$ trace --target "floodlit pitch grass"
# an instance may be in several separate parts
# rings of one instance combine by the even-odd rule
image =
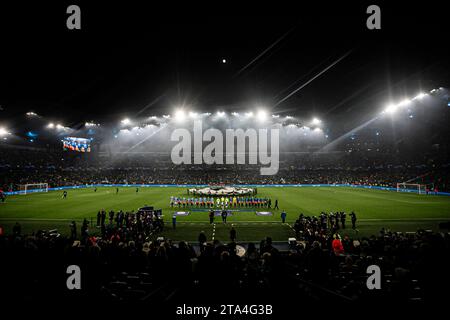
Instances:
[[[118,195],[114,188],[99,188],[95,193],[93,188],[73,190],[68,190],[68,199],[62,199],[62,191],[24,195],[10,196],[5,203],[0,203],[0,223],[8,233],[17,220],[21,223],[23,231],[28,233],[42,229],[56,228],[63,233],[69,233],[69,221],[74,220],[80,223],[84,217],[95,223],[97,211],[101,209],[110,210],[134,210],[145,205],[151,205],[157,208],[162,208],[166,224],[165,236],[175,240],[196,240],[199,232],[204,230],[209,240],[213,238],[227,240],[230,227],[234,223],[239,241],[258,241],[267,236],[279,241],[286,241],[288,237],[293,236],[291,225],[301,211],[306,215],[317,215],[322,211],[356,211],[358,218],[358,228],[361,235],[376,234],[383,226],[395,231],[415,231],[419,228],[438,230],[438,222],[450,220],[450,197],[440,196],[431,196],[375,190],[335,187],[318,188],[314,187],[277,187],[258,188],[258,196],[272,198],[273,202],[278,198],[280,210],[272,210],[274,216],[264,217],[258,216],[253,212],[238,212],[228,218],[228,225],[222,225],[220,217],[216,217],[216,227],[210,226],[207,212],[191,212],[190,216],[177,218],[178,224],[176,230],[172,230],[171,217],[174,210],[168,206],[170,196],[187,196],[185,188],[160,187],[140,188],[138,194],[134,187],[121,188]],[[287,213],[287,224],[281,224],[280,213],[284,209]],[[348,228],[343,232],[353,236],[356,232]],[[98,233],[96,227],[91,227],[91,232]],[[268,209],[257,209],[263,211]]]

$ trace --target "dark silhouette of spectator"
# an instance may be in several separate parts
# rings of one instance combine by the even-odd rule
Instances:
[[[346,214],[345,212],[341,212],[341,217],[340,215],[341,221],[342,229],[345,229],[346,219]]]
[[[352,229],[356,229],[356,224],[357,218],[355,212],[352,211],[350,214],[352,225]]]
[[[105,226],[106,216],[106,211],[103,209],[101,212],[101,226],[105,227],[103,226]]]
[[[74,221],[73,220],[70,224],[70,230],[71,236],[69,237],[73,240],[77,238],[77,231],[76,222]]]
[[[230,239],[233,243],[234,242],[236,241],[236,231],[234,227],[232,226],[230,230]]]
[[[175,213],[172,217],[172,225],[173,229],[176,229],[176,221],[177,217]]]
[[[222,218],[223,223],[227,223],[227,217],[228,213],[227,210],[222,210],[221,216]]]
[[[214,222],[214,210],[210,210],[209,214],[209,218],[210,224],[213,224]]]
[[[81,229],[81,237],[84,241],[88,236],[88,225],[89,223],[87,219],[85,218],[84,218]]]
[[[204,232],[205,231],[201,231],[198,237],[198,241],[200,249],[200,251],[203,251],[204,245],[206,244],[207,240],[207,238]]]
[[[14,226],[12,231],[13,231],[14,236],[16,236],[16,237],[21,235],[21,226],[19,222],[16,222]]]

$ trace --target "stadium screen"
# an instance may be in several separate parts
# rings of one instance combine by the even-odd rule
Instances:
[[[90,143],[91,143],[91,139],[82,138],[74,137],[65,137],[62,141],[64,150],[69,150],[79,152],[91,152],[91,148]]]

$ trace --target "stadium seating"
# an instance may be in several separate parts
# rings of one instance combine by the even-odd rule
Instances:
[[[216,240],[208,244],[199,253],[199,248],[185,243],[129,241],[111,242],[99,238],[94,242],[89,238],[81,239],[81,244],[73,247],[73,240],[65,237],[47,237],[43,234],[37,235],[9,235],[0,237],[0,257],[3,262],[1,276],[7,285],[17,284],[14,279],[23,278],[24,272],[29,272],[26,278],[32,281],[23,281],[19,297],[24,295],[39,299],[41,291],[33,289],[36,284],[45,282],[49,274],[58,270],[61,277],[63,265],[68,262],[88,267],[90,283],[85,298],[96,296],[108,301],[180,301],[185,293],[198,293],[198,300],[213,288],[218,286],[225,292],[234,292],[237,297],[246,294],[263,294],[267,299],[283,292],[294,293],[307,301],[319,301],[325,297],[344,302],[367,301],[374,299],[382,301],[424,301],[436,298],[435,286],[438,279],[441,286],[446,283],[449,260],[441,257],[449,256],[450,238],[449,234],[419,231],[413,234],[383,232],[376,236],[361,238],[359,247],[345,246],[344,254],[334,255],[331,245],[332,236],[306,240],[290,250],[281,251],[272,246],[270,238],[263,240],[259,246],[241,244],[248,250],[242,259],[236,255],[233,243],[226,244]],[[366,267],[372,264],[380,265],[383,270],[383,294],[366,289]],[[41,264],[38,270],[25,271],[24,264],[38,256]],[[61,287],[51,282],[44,290],[51,290],[54,296],[58,296]]]

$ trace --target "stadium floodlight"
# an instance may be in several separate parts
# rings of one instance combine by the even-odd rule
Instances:
[[[96,127],[101,125],[91,122],[86,122],[85,125],[87,127]]]
[[[156,120],[157,118],[157,116],[153,116],[149,117],[149,119]]]
[[[240,114],[236,112],[232,112],[232,115],[236,117],[240,116],[238,115]]]
[[[65,128],[64,127],[64,126],[60,124],[57,124],[56,127],[56,129],[60,130]]]
[[[196,118],[198,115],[198,113],[190,111],[189,113],[189,117],[194,118]]]
[[[323,132],[322,131],[322,129],[318,127],[316,127],[313,131],[317,133]]]
[[[321,122],[321,120],[315,117],[316,118],[313,118],[311,122],[313,126],[314,125],[319,125]]]
[[[174,117],[177,122],[181,122],[182,121],[186,118],[186,115],[184,111],[185,110],[179,109],[177,110],[176,111]]]
[[[384,113],[392,114],[396,112],[398,108],[397,105],[393,104],[388,105],[384,110]]]
[[[126,118],[122,120],[121,119],[121,124],[124,125],[129,125],[131,122],[131,120],[127,118]]]
[[[223,111],[218,111],[217,114],[218,117],[224,117],[225,116],[225,112]]]
[[[286,116],[286,119],[293,119],[293,116]]]
[[[49,123],[47,126],[47,128],[52,129],[55,127],[54,123]]]
[[[273,118],[278,118],[281,116],[273,114],[272,117]]]
[[[263,110],[259,110],[257,114],[257,117],[260,122],[264,122],[267,118],[267,112]]]
[[[0,127],[0,136],[5,136],[9,134],[10,134],[6,128]]]
[[[31,117],[32,116],[36,116],[38,115],[34,112],[30,111],[31,112],[27,112],[26,115]]]
[[[420,99],[418,100],[425,98],[423,97],[427,96],[427,94],[422,92],[418,94],[418,95],[413,98],[413,100]]]
[[[170,115],[163,115],[164,120],[165,119],[169,119],[170,117]]]
[[[409,105],[411,102],[411,100],[407,99],[405,99],[401,101],[398,105],[398,106],[403,107]]]
[[[246,116],[248,118],[253,116],[253,112],[249,111],[251,112],[246,112],[245,114],[245,118]]]

